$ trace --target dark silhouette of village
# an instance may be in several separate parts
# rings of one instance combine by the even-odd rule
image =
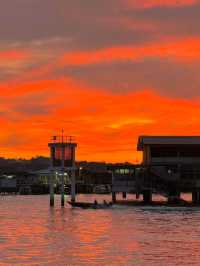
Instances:
[[[49,194],[49,157],[38,156],[30,159],[7,159],[0,156],[0,193],[7,194],[7,193],[30,194]],[[78,193],[93,193],[98,192],[98,187],[100,185],[102,193],[111,193],[112,177],[112,170],[118,168],[134,168],[135,166],[129,163],[118,163],[114,164],[102,162],[93,162],[82,161],[75,163],[77,164],[76,183],[76,189]],[[66,193],[70,193],[70,183],[66,177],[65,184]],[[59,176],[56,185],[55,192],[59,193]]]

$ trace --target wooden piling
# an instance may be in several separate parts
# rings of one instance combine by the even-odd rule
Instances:
[[[74,168],[71,172],[71,202],[75,202],[76,198],[76,187],[75,174],[75,170]]]
[[[51,170],[50,179],[49,185],[50,189],[50,206],[53,207],[54,205],[54,172],[52,171]]]
[[[152,201],[152,191],[150,189],[147,189],[143,190],[143,202],[146,203],[151,203]]]
[[[114,192],[112,192],[112,202],[115,203],[116,203],[116,193]]]
[[[60,190],[61,194],[61,205],[63,208],[65,204],[65,200],[64,197],[65,199],[64,188],[64,173],[62,173],[61,180],[61,192]]]
[[[123,199],[126,199],[127,195],[126,192],[122,192]]]
[[[62,158],[61,162],[62,166],[61,181],[61,192],[60,190],[61,196],[61,206],[64,207],[65,203],[65,196],[64,185],[64,181],[65,165],[65,148],[63,144],[63,138],[62,140],[62,155],[61,160]]]

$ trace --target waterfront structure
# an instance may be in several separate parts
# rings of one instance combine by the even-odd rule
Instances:
[[[96,163],[98,162],[81,162],[79,165],[79,180],[82,184],[82,188],[84,188],[86,192],[90,193],[97,192],[101,187],[104,191],[103,187],[106,188],[105,191],[109,192],[111,187],[112,181],[112,175],[109,171],[108,169],[108,165],[106,163],[102,162]]]
[[[136,193],[137,195],[137,183],[135,178],[137,169],[137,167],[136,165],[128,164],[118,164],[114,165],[109,166],[109,170],[112,174],[112,200],[114,204],[116,201],[116,197],[117,193],[122,193],[123,198],[126,198],[127,193]]]
[[[169,201],[176,199],[179,200],[181,192],[192,192],[193,203],[200,203],[200,136],[140,136],[138,140],[137,150],[143,152],[143,161],[142,163],[143,173],[140,180],[141,188],[145,201],[151,201],[152,193],[153,192],[159,193],[167,197]]]
[[[16,176],[12,175],[1,175],[0,178],[0,193],[17,193],[17,181]]]
[[[66,172],[70,177],[71,185],[71,201],[75,203],[75,193],[76,193],[75,189],[76,185],[75,178],[75,173],[76,169],[75,162],[75,150],[77,146],[72,137],[64,136],[62,131],[62,136],[54,136],[51,141],[48,145],[50,149],[51,167],[50,165],[51,173],[49,182],[50,184],[50,206],[54,206],[54,183],[55,173],[59,173],[59,174],[61,178],[61,206],[64,206],[64,177]]]

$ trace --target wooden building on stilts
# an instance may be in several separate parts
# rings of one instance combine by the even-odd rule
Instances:
[[[138,140],[137,149],[138,151],[142,151],[143,155],[143,160],[141,165],[134,169],[134,175],[127,177],[128,181],[122,177],[117,176],[117,174],[113,173],[113,201],[116,201],[116,193],[121,192],[131,192],[137,195],[143,195],[143,201],[149,204],[152,200],[152,194],[154,193],[162,195],[168,199],[168,202],[179,202],[181,198],[181,193],[184,192],[192,193],[192,202],[195,204],[200,204],[200,136],[140,136]]]

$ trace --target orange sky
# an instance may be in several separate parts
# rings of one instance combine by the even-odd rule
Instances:
[[[24,9],[14,4],[13,9],[17,15],[11,20],[0,13],[0,35],[6,37],[0,44],[0,119],[2,126],[0,134],[0,141],[1,145],[0,156],[9,157],[30,157],[38,155],[48,155],[47,143],[51,136],[60,133],[62,127],[68,135],[74,135],[78,143],[77,158],[81,160],[119,162],[129,161],[138,163],[141,159],[141,154],[136,151],[137,139],[139,135],[199,135],[200,125],[200,32],[198,27],[200,7],[199,1],[159,1],[111,0],[109,4],[104,1],[94,1],[83,4],[80,0],[74,1],[66,7],[65,1],[48,5],[48,0],[38,3],[40,10],[38,14],[36,3],[32,0],[32,5],[24,5]],[[9,14],[9,7],[5,4],[4,12]],[[1,25],[7,25],[7,32]]]

